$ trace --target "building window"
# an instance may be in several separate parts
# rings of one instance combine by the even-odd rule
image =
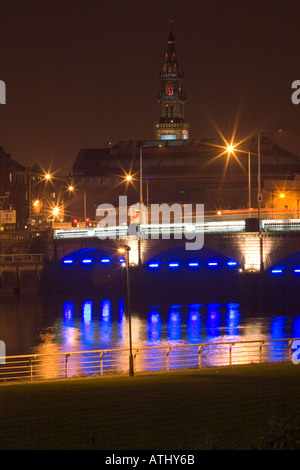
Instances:
[[[161,140],[174,140],[176,139],[176,135],[174,134],[171,135],[171,134],[167,135],[161,135]]]
[[[172,83],[167,83],[166,88],[166,92],[167,96],[172,96],[173,94],[173,87]]]

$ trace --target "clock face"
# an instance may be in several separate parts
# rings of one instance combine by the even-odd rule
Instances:
[[[172,96],[173,94],[173,87],[172,83],[167,83],[166,86],[166,92],[167,96]]]

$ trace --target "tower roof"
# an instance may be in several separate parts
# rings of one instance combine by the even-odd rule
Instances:
[[[172,29],[172,22],[170,22],[170,33],[168,39],[167,50],[165,56],[165,60],[163,68],[163,72],[166,73],[179,73],[179,67],[177,59],[177,57],[175,49],[175,42]]]

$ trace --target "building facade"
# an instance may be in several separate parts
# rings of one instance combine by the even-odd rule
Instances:
[[[24,167],[11,158],[11,155],[6,152],[1,146],[0,149],[0,208],[2,215],[0,222],[1,222],[1,229],[12,229],[22,227],[25,225],[28,217],[28,186],[26,170]]]

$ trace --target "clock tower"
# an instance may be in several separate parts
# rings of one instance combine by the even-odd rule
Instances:
[[[155,125],[155,140],[189,139],[189,124],[185,122],[184,115],[185,97],[182,86],[183,79],[183,75],[180,71],[175,48],[175,42],[172,30],[172,23],[171,26],[163,68],[160,74],[161,80],[161,91],[158,100],[160,108],[160,115],[159,120]]]

